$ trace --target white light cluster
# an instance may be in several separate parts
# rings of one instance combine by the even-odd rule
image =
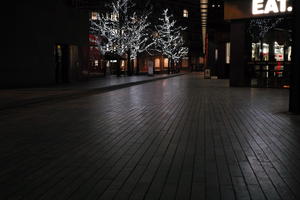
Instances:
[[[205,54],[205,47],[206,39],[207,25],[208,9],[208,0],[200,0],[200,4],[201,18],[202,33],[203,47],[203,51]]]
[[[287,7],[287,0],[253,0],[252,5],[252,14],[255,15],[259,15],[273,13],[279,13],[292,12],[293,9],[292,6]]]
[[[151,25],[148,21],[148,15],[151,13],[145,13],[142,15],[138,15],[135,13],[129,13],[129,9],[134,6],[130,0],[118,0],[112,3],[108,8],[110,8],[110,12],[106,14],[98,14],[92,18],[91,23],[91,31],[100,39],[97,42],[100,53],[103,55],[110,53],[121,56],[127,55],[132,61],[136,58],[138,53],[141,53],[148,50],[151,46],[155,45],[153,41],[151,42],[149,37],[148,28]],[[120,20],[119,16],[123,16],[124,20]]]
[[[176,20],[174,20],[172,15],[168,14],[168,9],[167,9],[163,11],[162,18],[159,18],[160,24],[155,26],[155,28],[157,32],[159,37],[155,37],[155,43],[158,51],[160,52],[170,60],[174,62],[174,63],[178,63],[182,58],[188,55],[189,50],[188,48],[184,46],[185,42],[181,33],[182,31],[186,30],[186,28],[179,26],[176,25]]]

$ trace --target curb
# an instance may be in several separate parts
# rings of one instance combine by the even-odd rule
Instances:
[[[161,80],[166,79],[172,78],[185,75],[185,73],[179,73],[181,74],[177,74],[164,77],[160,77],[147,80],[136,81],[117,85],[113,85],[104,87],[89,89],[79,91],[72,93],[67,94],[51,95],[48,96],[35,98],[28,100],[13,103],[10,105],[0,106],[0,111],[9,110],[7,109],[12,109],[25,106],[29,106],[34,104],[38,104],[48,102],[57,102],[70,99],[71,98],[78,98],[87,95],[92,95],[94,94],[107,92],[116,90],[133,86]]]

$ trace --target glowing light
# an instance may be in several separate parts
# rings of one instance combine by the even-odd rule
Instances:
[[[287,0],[253,0],[252,3],[252,14],[255,15],[259,15],[273,13],[279,13],[292,12],[293,8],[291,7],[293,6],[287,7]]]
[[[265,8],[264,13],[267,14],[271,12],[276,13],[280,12],[279,11],[278,6],[276,0],[269,0],[266,5]]]
[[[280,3],[280,12],[286,12],[287,8],[287,4],[286,0],[278,0]]]
[[[254,15],[263,14],[264,12],[264,10],[262,10],[264,7],[263,2],[264,4],[264,0],[253,0],[252,9],[253,16]]]

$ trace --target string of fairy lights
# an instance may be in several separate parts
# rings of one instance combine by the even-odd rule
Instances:
[[[279,18],[266,18],[251,19],[250,22],[249,26],[248,31],[253,41],[257,39],[261,39],[264,38],[267,33],[274,28],[278,24],[284,20],[285,19],[281,17]]]

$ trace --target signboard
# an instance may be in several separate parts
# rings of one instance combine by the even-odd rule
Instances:
[[[292,12],[292,7],[291,5],[287,5],[288,1],[289,0],[252,0],[252,14],[255,15],[263,15],[273,13],[275,14],[280,13]]]
[[[273,16],[290,14],[293,10],[292,5],[292,0],[247,0],[243,1],[239,0],[227,0],[225,1],[224,10],[224,16],[225,20],[238,19],[251,18],[258,17]]]

